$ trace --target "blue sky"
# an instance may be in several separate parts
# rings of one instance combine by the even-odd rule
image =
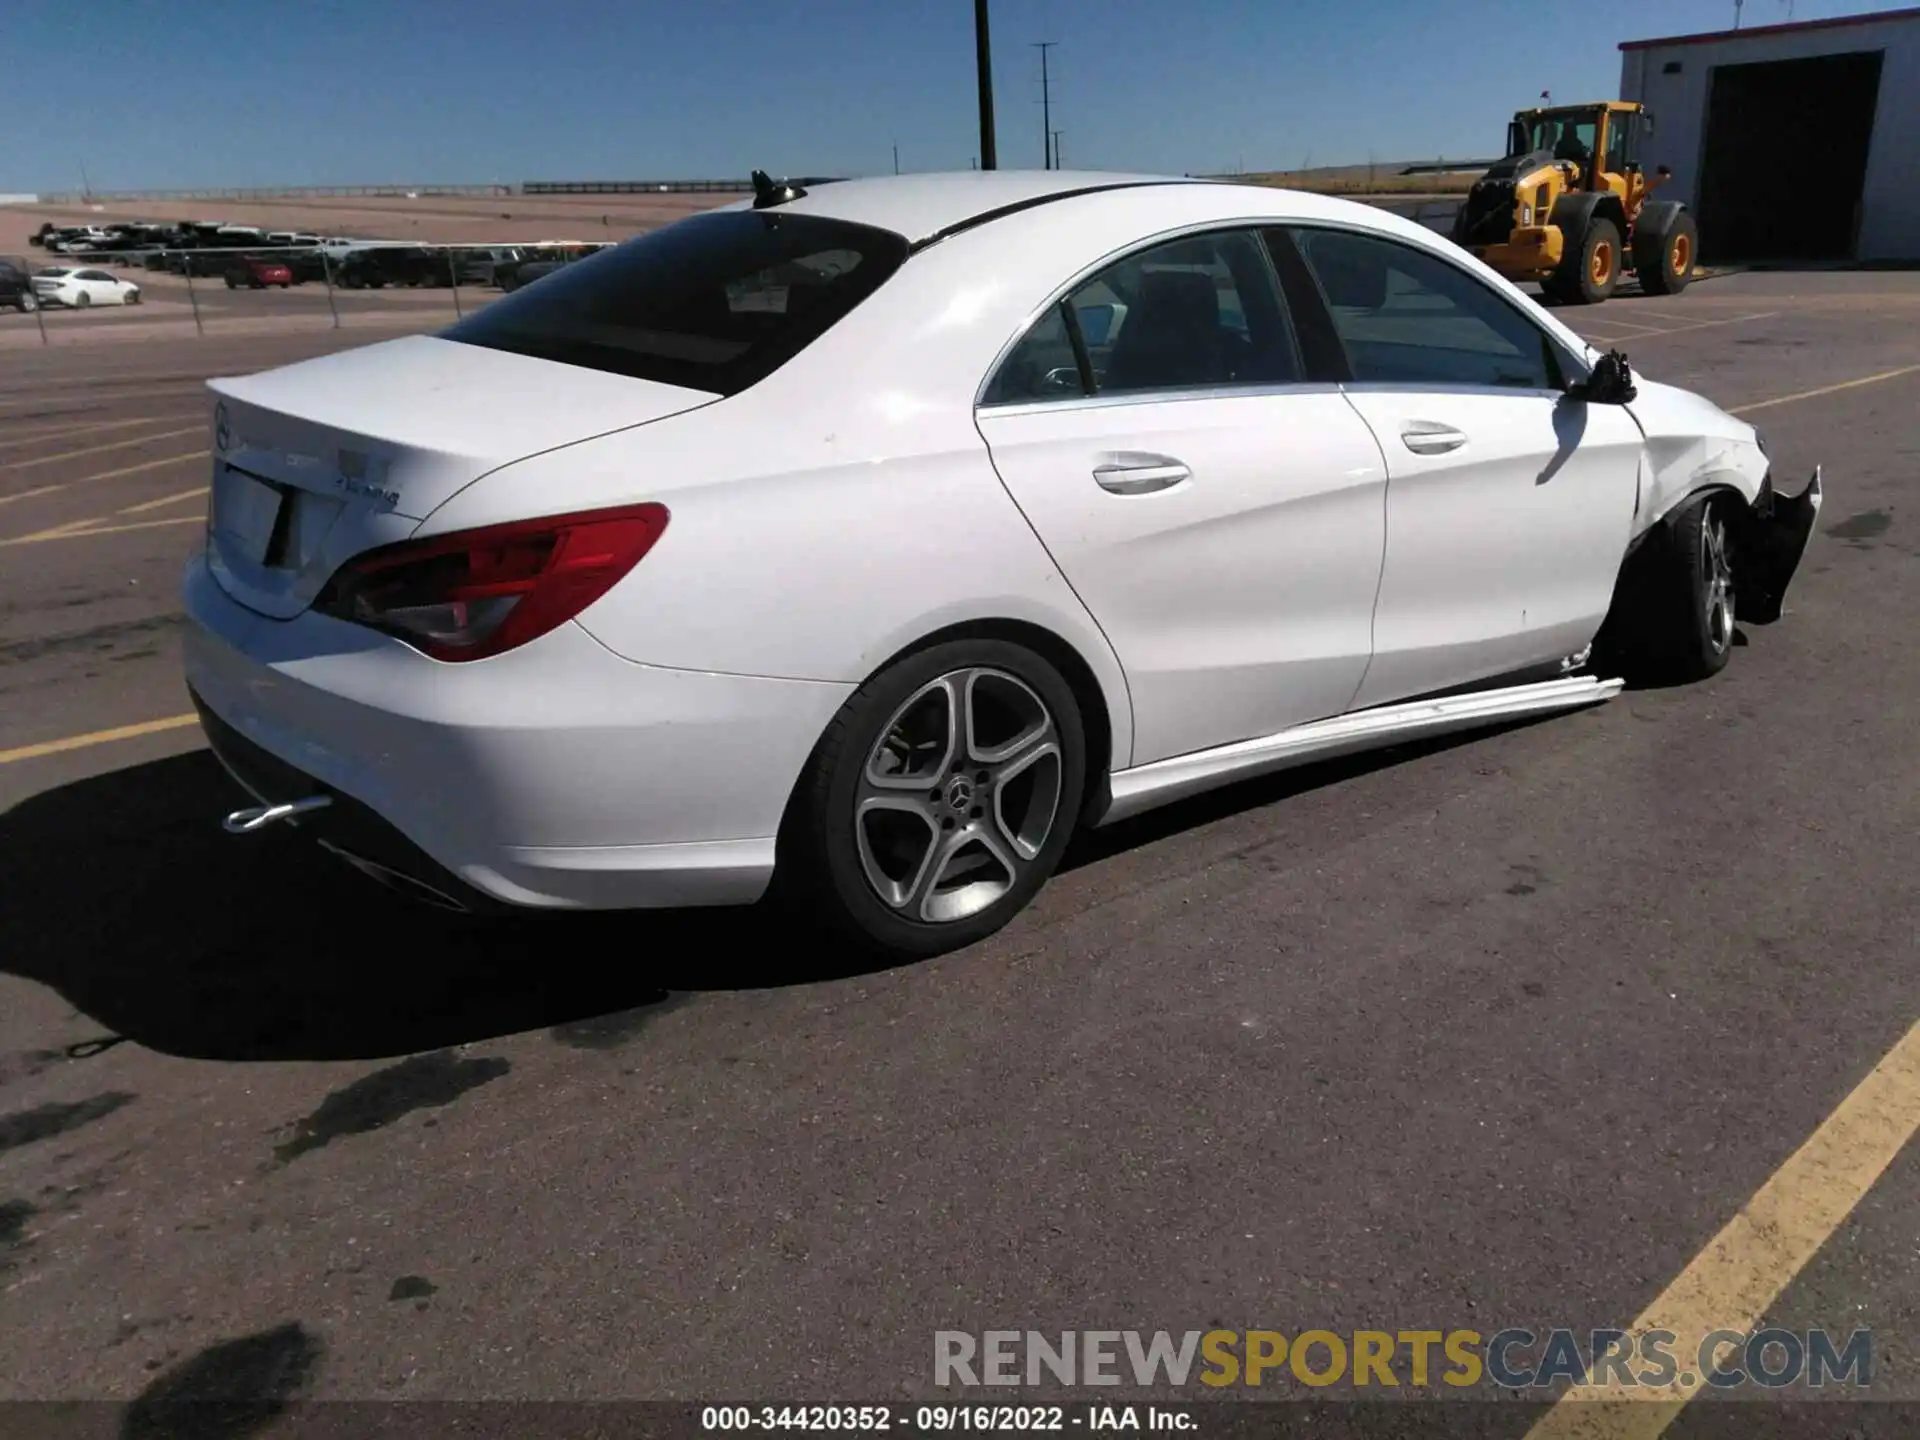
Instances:
[[[757,167],[780,173],[864,174],[891,171],[896,142],[903,170],[966,168],[977,153],[971,0],[591,0],[548,6],[526,0],[304,0],[288,5],[239,0],[5,0],[6,79],[0,86],[0,192],[78,190],[84,170],[94,189],[733,176]],[[1558,100],[1610,96],[1619,84],[1619,40],[1730,27],[1733,0],[1022,0],[994,0],[993,24],[1000,165],[1038,167],[1043,153],[1037,40],[1053,39],[1054,117],[1067,167],[1202,173],[1493,153],[1501,147],[1505,116],[1549,88]],[[1900,7],[1904,0],[1792,0],[1794,20]],[[1746,0],[1745,26],[1789,19],[1789,0]]]

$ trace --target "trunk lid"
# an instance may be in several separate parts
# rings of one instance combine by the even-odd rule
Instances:
[[[711,404],[713,394],[415,335],[242,378],[215,380],[214,451],[207,547],[209,564],[220,586],[250,610],[283,620],[303,612],[338,566],[364,550],[405,538],[435,509],[485,473],[525,457]],[[528,515],[541,514],[537,496],[528,496]]]

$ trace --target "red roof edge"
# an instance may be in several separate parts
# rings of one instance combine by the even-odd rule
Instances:
[[[1920,17],[1920,7],[1793,22],[1733,30],[1621,42],[1618,49],[1628,51],[1710,43],[1731,39],[1849,27],[1867,24],[1915,19]]]

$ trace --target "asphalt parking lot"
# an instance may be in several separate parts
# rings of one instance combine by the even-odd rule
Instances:
[[[230,840],[217,822],[237,801],[184,716],[175,579],[200,530],[208,459],[203,381],[370,338],[329,332],[0,352],[0,1336],[0,1400],[135,1399],[226,1376],[241,1389],[333,1399],[928,1399],[935,1330],[1624,1328],[1640,1316],[1873,1332],[1872,1398],[1920,1400],[1920,1151],[1898,1149],[1920,1121],[1917,834],[1920,817],[1920,520],[1906,491],[1920,462],[1920,273],[1752,274],[1564,314],[1651,377],[1697,388],[1763,427],[1783,489],[1825,465],[1827,508],[1781,622],[1752,630],[1722,677],[1691,688],[1630,692],[1592,712],[1246,785],[1087,841],[1028,914],[991,942],[932,962],[865,973],[816,938],[751,912],[475,923],[412,909],[279,835]],[[1529,1406],[1477,1412],[1484,1434],[1521,1435],[1539,1418]],[[1726,1398],[1684,1410],[1665,1433],[1707,1434]],[[1309,1392],[1274,1376],[1267,1397]]]

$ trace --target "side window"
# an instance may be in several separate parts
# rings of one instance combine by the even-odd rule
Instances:
[[[1002,364],[984,396],[984,405],[1024,403],[1052,398],[1085,396],[1086,391],[1065,316],[1066,301],[1047,310]]]
[[[1548,336],[1515,307],[1476,278],[1433,255],[1401,243],[1347,231],[1302,228],[1291,233],[1319,284],[1356,383],[1561,390],[1561,372]]]
[[[1607,142],[1603,168],[1614,174],[1620,174],[1637,158],[1632,143],[1633,120],[1629,114],[1620,112],[1611,112],[1607,119]]]
[[[1180,239],[1128,256],[1086,281],[1038,321],[1007,358],[988,389],[984,404],[1003,404],[1089,394],[1119,394],[1297,383],[1303,376],[1294,340],[1264,249],[1253,232],[1233,231]]]

